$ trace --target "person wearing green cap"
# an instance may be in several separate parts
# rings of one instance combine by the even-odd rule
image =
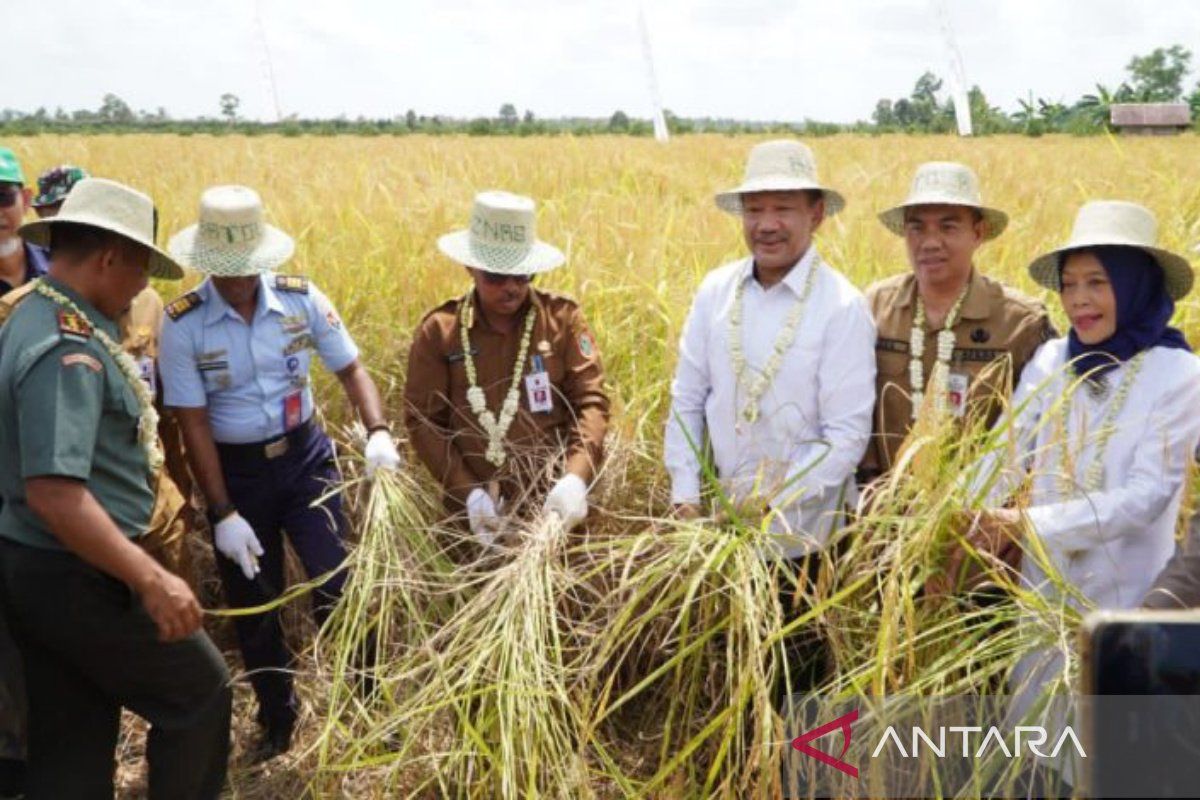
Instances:
[[[0,296],[45,273],[48,266],[48,254],[45,248],[23,241],[17,233],[31,204],[33,194],[25,185],[25,177],[15,153],[10,148],[0,147]]]
[[[31,193],[24,187],[25,179],[19,162],[11,149],[0,147],[0,295],[45,273],[48,265],[48,254],[44,248],[24,242],[17,233],[30,204]],[[23,780],[24,728],[23,697],[21,693],[20,668],[2,621],[0,621],[0,645],[7,651],[0,655],[0,798],[18,797]]]
[[[32,201],[32,206],[39,219],[52,217],[57,214],[70,190],[77,182],[90,176],[83,168],[68,164],[64,164],[43,172],[37,179],[37,194]]]
[[[163,461],[153,400],[134,362],[122,348],[116,320],[152,277],[179,279],[183,270],[154,244],[154,205],[146,195],[110,180],[86,179],[74,186],[59,216],[22,225],[21,237],[51,247],[51,269],[0,329],[0,609],[21,657],[28,711],[28,771],[24,790],[28,799],[113,797],[114,759],[123,707],[149,721],[149,798],[215,799],[221,794],[227,768],[231,698],[228,667],[201,627],[201,609],[190,587],[139,547],[151,523],[154,500],[153,476]]]

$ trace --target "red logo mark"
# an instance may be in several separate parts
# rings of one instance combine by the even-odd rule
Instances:
[[[857,720],[859,714],[856,709],[830,722],[806,732],[792,740],[793,749],[800,751],[854,778],[858,778],[858,768],[841,760],[846,753],[850,745],[852,736],[851,723]],[[808,744],[835,730],[841,730],[843,737],[843,745],[840,753],[835,757]]]

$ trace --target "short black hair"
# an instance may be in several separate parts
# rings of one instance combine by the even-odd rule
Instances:
[[[825,199],[825,194],[823,190],[817,189],[805,189],[800,191],[809,198],[810,204],[814,204],[819,201]]]
[[[135,244],[117,233],[94,226],[81,223],[63,221],[50,224],[50,258],[63,258],[74,261],[82,260],[103,249],[114,246],[123,247]]]

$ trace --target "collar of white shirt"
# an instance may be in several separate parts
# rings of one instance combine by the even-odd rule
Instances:
[[[804,285],[810,270],[816,269],[820,262],[815,244],[810,244],[806,251],[786,274],[780,284],[786,287],[799,298],[802,294]],[[738,278],[739,282],[753,281],[757,284],[754,275],[754,259],[752,255],[745,259]],[[765,292],[769,290],[758,284]]]

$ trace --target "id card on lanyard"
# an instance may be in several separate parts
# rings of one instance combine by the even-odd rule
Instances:
[[[303,394],[302,390],[297,390],[286,395],[283,399],[283,413],[284,433],[290,432],[300,426],[302,422],[302,413],[303,407],[302,398]]]
[[[970,381],[969,376],[963,373],[955,373],[949,374],[947,382],[947,405],[953,416],[961,419],[965,414]]]
[[[545,370],[543,360],[540,355],[532,356],[533,370],[525,379],[528,403],[531,413],[547,413],[553,410],[552,392],[548,374]]]

